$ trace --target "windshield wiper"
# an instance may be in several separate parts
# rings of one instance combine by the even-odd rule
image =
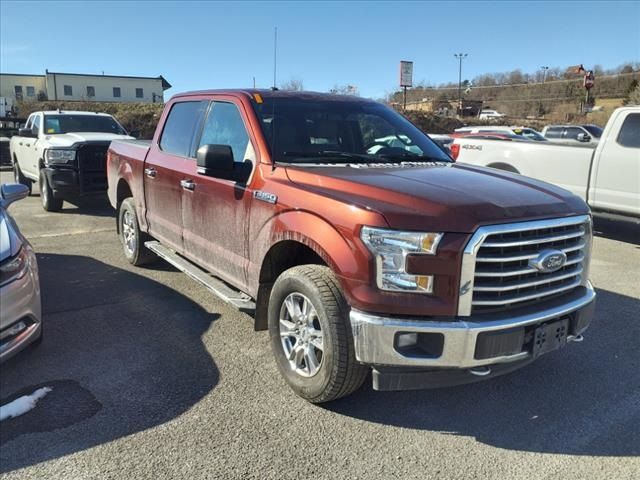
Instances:
[[[284,157],[313,158],[320,158],[327,159],[329,158],[350,160],[360,162],[364,161],[367,162],[374,161],[377,157],[369,155],[337,151],[328,151],[310,152],[306,152],[286,151],[282,153]]]
[[[439,158],[430,156],[408,153],[406,154],[381,154],[380,157],[391,160],[399,161],[404,162],[451,162],[451,160],[446,158]]]

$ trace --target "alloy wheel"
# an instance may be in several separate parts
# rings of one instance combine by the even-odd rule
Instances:
[[[122,231],[124,247],[131,256],[135,253],[136,236],[135,217],[129,210],[125,210],[123,214],[122,227]]]
[[[312,377],[318,372],[322,364],[324,353],[323,334],[317,312],[308,298],[300,293],[294,292],[286,297],[280,309],[279,327],[281,342],[285,355],[291,369],[302,377]]]

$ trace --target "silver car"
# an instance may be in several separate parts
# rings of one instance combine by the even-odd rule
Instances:
[[[30,191],[27,186],[16,184],[5,184],[0,187],[0,362],[4,361],[29,345],[42,339],[40,284],[36,256],[29,242],[23,237],[13,219],[6,210],[10,204],[26,197]]]

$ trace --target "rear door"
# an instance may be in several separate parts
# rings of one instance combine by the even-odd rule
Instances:
[[[195,150],[200,146],[210,144],[231,146],[236,167],[245,171],[244,181],[227,180],[198,174],[196,161],[192,161],[190,169],[191,190],[183,190],[184,239],[186,255],[191,256],[208,270],[218,275],[239,288],[246,290],[247,282],[248,252],[249,212],[252,193],[247,186],[253,170],[257,164],[255,142],[250,132],[248,119],[241,103],[233,97],[217,97],[210,105],[202,131]]]
[[[612,132],[618,132],[617,136],[606,133],[607,137],[601,137],[598,151],[599,155],[592,179],[592,193],[591,207],[640,216],[640,113],[629,113],[626,117],[622,115],[615,119],[611,129],[606,129]]]
[[[183,181],[193,169],[194,160],[191,156],[194,139],[199,131],[208,102],[202,99],[178,99],[172,104],[165,120],[162,132],[153,141],[144,166],[144,185],[147,220],[150,234],[168,246],[179,252],[183,252],[184,247],[183,238],[182,204]]]

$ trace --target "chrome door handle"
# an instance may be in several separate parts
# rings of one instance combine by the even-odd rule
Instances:
[[[192,191],[195,189],[195,183],[191,180],[182,180],[181,179],[180,184],[182,188],[187,190]]]
[[[151,178],[155,178],[157,174],[157,171],[153,168],[146,168],[145,167],[144,172],[146,176]]]

